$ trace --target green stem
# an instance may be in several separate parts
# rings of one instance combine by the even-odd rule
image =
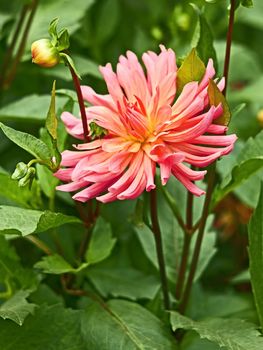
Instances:
[[[68,65],[68,66],[70,70],[75,88],[77,94],[80,110],[82,123],[84,135],[84,139],[87,143],[89,140],[89,136],[88,124],[86,115],[85,106],[81,89],[80,84],[79,78],[78,77],[71,65]]]
[[[190,245],[192,236],[191,232],[193,225],[193,202],[194,198],[192,193],[188,191],[187,199],[186,220],[186,225],[187,231],[184,232],[184,241],[183,248],[179,270],[178,277],[176,285],[176,291],[175,295],[177,300],[180,300],[182,293],[184,285],[186,273],[188,258],[189,257]]]
[[[233,31],[235,12],[235,0],[231,0],[230,7],[230,12],[228,29],[226,43],[225,59],[224,64],[224,70],[223,74],[225,78],[225,87],[223,92],[225,96],[226,95],[227,89],[229,72],[230,60],[231,48]]]
[[[11,68],[3,84],[4,87],[8,88],[11,84],[15,77],[18,65],[24,52],[24,50],[31,25],[37,8],[38,2],[38,0],[32,0],[31,7],[31,11],[22,36],[19,47]]]
[[[52,255],[53,253],[51,249],[42,241],[35,236],[29,235],[25,237],[25,238],[36,246],[46,254],[48,255]]]
[[[0,90],[2,90],[4,83],[5,77],[8,67],[13,55],[13,51],[15,47],[17,40],[19,36],[19,31],[20,31],[24,21],[26,17],[27,12],[29,8],[29,5],[24,5],[22,8],[12,39],[10,44],[5,54],[2,65],[0,73]]]
[[[209,209],[212,195],[214,186],[216,162],[211,165],[211,167],[209,170],[209,176],[206,195],[205,201],[202,214],[198,233],[196,241],[193,255],[190,267],[190,269],[183,296],[182,301],[178,310],[182,313],[184,313],[188,302],[195,274],[197,267],[203,238],[206,224],[207,218],[209,214]]]
[[[155,242],[158,261],[160,275],[162,287],[164,302],[164,306],[166,310],[170,310],[170,304],[168,286],[166,274],[164,255],[163,250],[161,232],[158,219],[157,206],[157,194],[156,190],[152,190],[150,193],[150,201],[151,213],[152,229],[154,236]]]

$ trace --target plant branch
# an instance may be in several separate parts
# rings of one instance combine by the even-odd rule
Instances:
[[[210,204],[212,196],[214,185],[215,176],[216,162],[214,162],[211,166],[209,170],[209,175],[206,196],[200,223],[198,234],[191,263],[190,269],[183,297],[179,309],[180,313],[184,313],[188,302],[195,274],[197,267],[203,238],[207,219],[209,212]]]
[[[85,106],[81,89],[80,84],[79,78],[78,77],[71,65],[68,65],[68,66],[70,70],[75,88],[77,94],[80,110],[82,123],[84,135],[84,139],[87,143],[89,140],[89,136],[88,124],[86,115]]]
[[[35,236],[31,235],[29,235],[25,237],[26,239],[32,243],[46,254],[48,255],[52,255],[53,253],[51,249],[42,241]]]
[[[226,49],[225,53],[224,70],[223,74],[225,78],[225,87],[223,93],[225,95],[226,95],[227,89],[229,72],[230,60],[231,49],[232,39],[233,30],[235,13],[235,0],[231,0],[230,7],[230,12],[228,29],[227,36]]]
[[[161,281],[164,301],[164,306],[166,310],[170,310],[170,304],[168,286],[166,274],[164,255],[163,250],[161,232],[158,219],[157,206],[157,194],[156,190],[152,190],[150,193],[150,201],[151,213],[152,229],[154,236],[155,242],[158,261]]]
[[[0,73],[0,90],[2,90],[4,84],[5,76],[9,64],[12,59],[13,51],[15,47],[17,40],[19,36],[19,32],[21,28],[26,17],[27,12],[29,8],[29,5],[24,5],[21,10],[19,18],[10,44],[7,50],[3,59],[3,61]]]

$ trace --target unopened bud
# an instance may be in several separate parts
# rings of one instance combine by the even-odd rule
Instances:
[[[41,39],[36,41],[31,45],[32,61],[32,62],[43,67],[52,67],[56,65],[60,62],[60,56],[59,52],[56,47],[54,47],[51,43],[49,39]]]
[[[28,170],[28,166],[24,163],[23,162],[19,162],[16,166],[16,168],[11,177],[12,179],[17,180],[21,179],[22,178],[26,175]]]
[[[19,187],[23,187],[27,185],[28,183],[30,187],[35,176],[35,169],[36,168],[30,167],[27,172],[25,176],[24,177],[20,179],[18,183]]]

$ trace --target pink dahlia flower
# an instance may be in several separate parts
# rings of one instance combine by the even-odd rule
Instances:
[[[62,155],[62,168],[55,174],[58,178],[68,183],[57,187],[63,191],[78,191],[72,198],[84,202],[96,197],[100,202],[108,202],[116,200],[133,199],[139,196],[144,190],[149,191],[155,188],[154,178],[156,169],[159,165],[162,184],[166,184],[170,176],[174,175],[189,191],[198,196],[205,192],[195,185],[195,181],[203,179],[206,171],[193,171],[187,164],[193,165],[197,167],[205,167],[218,158],[230,152],[236,139],[236,135],[225,135],[227,127],[213,123],[223,112],[222,106],[209,106],[207,89],[209,81],[215,74],[211,58],[201,82],[193,81],[185,85],[179,96],[175,100],[177,70],[175,52],[162,46],[160,55],[150,51],[143,54],[142,59],[146,68],[146,75],[134,52],[127,51],[126,56],[120,56],[116,74],[112,69],[112,65],[108,64],[100,69],[108,88],[109,94],[105,95],[96,94],[89,86],[82,86],[83,97],[93,106],[86,108],[87,122],[94,122],[107,131],[106,135],[91,142],[75,145],[76,151],[65,150]],[[63,112],[62,117],[68,132],[76,138],[83,139],[83,130],[81,120],[67,112]],[[217,83],[220,90],[224,88],[224,78]]]

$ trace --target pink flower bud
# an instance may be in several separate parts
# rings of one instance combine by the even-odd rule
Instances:
[[[56,47],[54,47],[51,43],[49,39],[41,39],[36,41],[31,45],[32,61],[32,62],[39,65],[43,67],[52,67],[56,65],[60,62],[60,57],[59,52]]]

